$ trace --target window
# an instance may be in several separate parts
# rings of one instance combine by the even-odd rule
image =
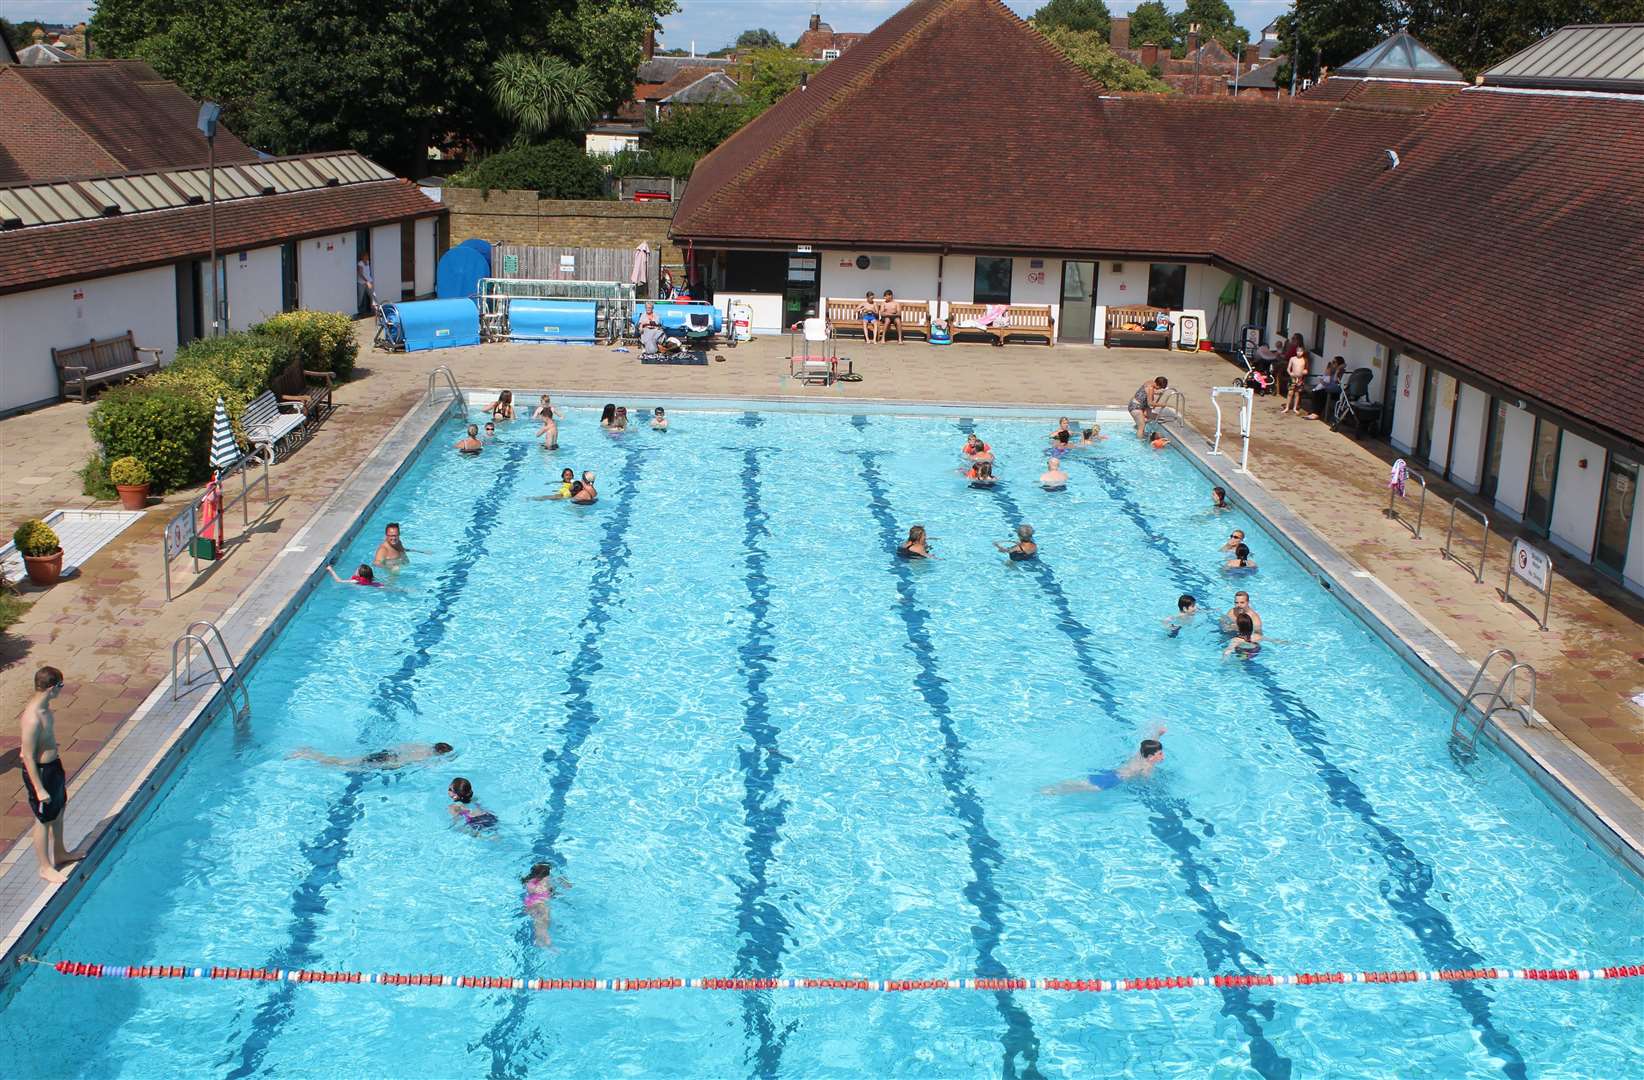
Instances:
[[[1529,486],[1524,515],[1524,523],[1541,536],[1548,536],[1555,493],[1561,431],[1559,427],[1537,417],[1531,454]]]
[[[1149,271],[1148,296],[1147,301],[1149,306],[1175,311],[1184,308],[1186,268],[1185,264],[1151,264]]]
[[[1326,338],[1326,318],[1322,315],[1315,315],[1311,351],[1321,355],[1325,352]]]
[[[822,50],[821,57],[822,61],[831,61],[839,58],[841,54],[840,50],[831,48]]]
[[[1415,456],[1419,461],[1430,463],[1432,458],[1432,441],[1438,395],[1438,372],[1430,364],[1425,367],[1424,373]]]
[[[1507,419],[1507,404],[1503,399],[1492,399],[1489,417],[1484,467],[1480,483],[1480,493],[1484,498],[1494,500],[1498,487],[1502,450]]]
[[[972,300],[977,303],[1009,304],[1010,300],[1012,262],[1011,258],[976,257]]]
[[[1286,298],[1281,305],[1279,328],[1280,333],[1287,341],[1291,333],[1292,303]]]
[[[1251,303],[1247,323],[1261,328],[1263,339],[1265,340],[1270,299],[1271,293],[1267,288],[1253,288],[1251,296]]]
[[[1637,499],[1639,464],[1610,454],[1599,514],[1594,560],[1599,567],[1619,576],[1624,572],[1635,506]]]

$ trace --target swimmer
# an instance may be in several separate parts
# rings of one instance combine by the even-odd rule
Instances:
[[[572,888],[569,880],[562,878],[556,879],[552,877],[553,867],[547,863],[536,863],[521,880],[524,887],[523,909],[533,922],[535,944],[545,948],[552,944],[550,935],[551,917],[549,901],[558,894]]]
[[[496,437],[496,426],[494,422],[489,421],[485,423],[481,440],[486,442],[493,441]]]
[[[1168,636],[1175,637],[1186,627],[1190,625],[1195,621],[1198,614],[1198,608],[1196,599],[1193,595],[1183,593],[1178,600],[1178,614],[1163,620]]]
[[[970,487],[984,489],[992,487],[996,481],[993,470],[993,462],[989,459],[979,459],[966,474],[970,482]]]
[[[614,403],[606,403],[602,409],[600,424],[601,428],[610,429],[614,424],[617,412],[617,408]]]
[[[1052,795],[1080,793],[1092,793],[1110,790],[1123,782],[1150,778],[1154,770],[1164,759],[1164,751],[1160,739],[1166,731],[1166,727],[1158,726],[1152,736],[1141,741],[1137,753],[1119,767],[1092,774],[1085,778],[1041,789],[1041,794]]]
[[[555,491],[549,494],[533,497],[533,501],[561,500],[570,498],[575,477],[574,471],[570,468],[563,468],[560,475],[560,482]]]
[[[532,419],[541,420],[552,419],[556,420],[563,418],[563,413],[552,405],[549,394],[542,394],[539,400],[539,405],[533,410]]]
[[[550,407],[550,412],[540,417],[541,425],[536,433],[537,437],[541,438],[544,449],[551,450],[558,450],[558,429],[557,422],[553,415]]]
[[[383,583],[375,581],[371,565],[365,563],[359,564],[353,576],[348,579],[341,578],[334,569],[334,563],[328,563],[326,568],[333,580],[339,583],[378,588],[384,588]]]
[[[1221,627],[1224,632],[1233,633],[1237,631],[1237,618],[1241,613],[1249,617],[1253,625],[1253,640],[1259,643],[1263,638],[1263,621],[1250,605],[1250,597],[1247,591],[1239,590],[1235,595],[1233,607],[1221,618]]]
[[[1052,457],[1047,460],[1045,472],[1040,475],[1039,482],[1047,491],[1056,491],[1065,489],[1069,476],[1061,467],[1057,458]]]
[[[1247,545],[1239,543],[1234,550],[1234,557],[1224,564],[1224,570],[1230,572],[1240,572],[1253,571],[1257,570],[1257,564],[1249,559],[1250,551]]]
[[[1168,440],[1161,429],[1154,429],[1150,439],[1150,445],[1153,450],[1161,450],[1167,448],[1169,444]]]
[[[980,454],[991,454],[991,447],[973,433],[967,437],[962,453],[966,459],[974,461]]]
[[[356,757],[337,757],[306,747],[290,752],[288,758],[311,760],[327,766],[348,770],[396,770],[454,752],[452,745],[443,741],[429,745],[408,743]]]
[[[615,417],[612,426],[612,430],[617,431],[625,431],[628,426],[628,411],[626,407],[619,406],[616,411]]]
[[[591,469],[583,473],[579,484],[573,484],[573,489],[569,497],[571,502],[581,505],[593,504],[598,497],[595,485],[595,474]]]
[[[1102,434],[1098,424],[1093,423],[1089,428],[1084,429],[1078,445],[1082,447],[1094,446],[1098,441],[1105,441],[1110,437]]]
[[[1223,656],[1236,653],[1240,659],[1248,659],[1258,654],[1262,648],[1260,637],[1249,611],[1236,611],[1234,615],[1235,635],[1223,651]]]
[[[1027,524],[1019,524],[1016,529],[1017,540],[1015,544],[1007,544],[1003,542],[995,542],[996,549],[1008,555],[1010,562],[1016,562],[1031,560],[1036,558],[1038,547],[1033,539],[1034,531],[1032,526]]]
[[[431,554],[423,549],[411,549],[404,546],[401,540],[401,525],[397,522],[390,522],[385,526],[383,539],[376,550],[373,560],[374,565],[392,570],[401,568],[409,561],[407,553]]]
[[[924,526],[916,524],[911,527],[906,540],[897,550],[898,555],[904,558],[913,559],[928,559],[933,557],[929,547],[929,543]]]
[[[480,835],[499,824],[495,814],[473,803],[473,790],[470,781],[462,777],[456,777],[451,782],[447,792],[452,801],[448,809],[456,826],[475,835]]]
[[[454,444],[454,449],[464,454],[477,455],[482,451],[483,445],[479,438],[479,429],[477,425],[469,424],[465,437]]]
[[[495,401],[486,407],[484,411],[491,415],[493,420],[511,420],[515,418],[514,408],[511,390],[502,390]]]
[[[1069,418],[1064,416],[1059,419],[1058,426],[1048,436],[1049,440],[1054,444],[1065,449],[1070,444],[1072,437]]]
[[[1212,491],[1213,503],[1211,509],[1217,511],[1233,509],[1227,501],[1226,492],[1224,488],[1220,486],[1213,486]]]
[[[1222,551],[1234,551],[1245,543],[1245,532],[1240,529],[1236,529],[1231,532],[1228,541],[1219,549]]]
[[[665,414],[664,408],[659,406],[654,408],[650,426],[652,430],[663,431],[667,431],[669,424],[668,419]]]

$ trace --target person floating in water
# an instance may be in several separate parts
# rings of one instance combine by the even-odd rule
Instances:
[[[451,781],[448,791],[451,801],[449,809],[454,822],[458,827],[475,835],[480,835],[493,828],[499,823],[495,814],[473,803],[474,792],[470,781],[462,777],[456,777]]]
[[[663,407],[658,406],[654,408],[650,426],[653,430],[662,431],[667,431],[669,424]]]
[[[1013,545],[1002,542],[995,542],[996,549],[1008,555],[1010,562],[1028,561],[1036,558],[1038,547],[1033,539],[1034,531],[1030,524],[1019,524],[1016,529],[1017,540]]]
[[[1233,553],[1234,557],[1224,564],[1224,570],[1228,572],[1254,572],[1257,568],[1257,564],[1250,559],[1250,551],[1247,545],[1239,542],[1234,549]]]
[[[1137,753],[1119,767],[1091,774],[1084,778],[1041,789],[1042,794],[1053,795],[1100,792],[1110,790],[1125,782],[1150,778],[1154,770],[1164,759],[1164,751],[1160,739],[1167,730],[1163,725],[1154,730],[1152,736],[1141,741]]]
[[[1042,473],[1039,479],[1040,484],[1048,491],[1057,491],[1065,489],[1069,476],[1061,467],[1057,457],[1050,457],[1046,463],[1046,471]]]
[[[1161,450],[1167,448],[1169,444],[1168,440],[1162,430],[1156,428],[1152,431],[1149,444],[1153,450]]]
[[[1072,440],[1071,422],[1069,418],[1064,416],[1059,419],[1057,428],[1050,433],[1048,437],[1055,452],[1065,452],[1071,444]]]
[[[304,747],[291,752],[288,756],[293,759],[311,760],[327,766],[347,770],[396,770],[452,753],[454,748],[449,743],[437,742],[432,744],[406,743],[361,756],[341,757],[323,753],[312,748]]]
[[[974,461],[981,455],[986,454],[991,455],[991,447],[987,444],[977,435],[972,432],[967,439],[961,454],[967,459]]]
[[[970,487],[984,489],[992,486],[996,481],[993,469],[993,462],[988,459],[978,459],[965,474],[970,481]]]
[[[1196,621],[1198,610],[1196,599],[1193,595],[1183,593],[1178,600],[1178,613],[1164,620],[1167,636],[1176,637],[1182,630]]]
[[[559,486],[550,494],[532,497],[532,501],[560,500],[567,499],[571,497],[575,476],[574,470],[568,467],[561,470]]]
[[[911,527],[904,543],[899,546],[898,553],[901,557],[911,559],[927,559],[933,557],[924,525],[915,524]]]
[[[1084,429],[1078,445],[1082,447],[1094,446],[1098,441],[1105,441],[1110,437],[1102,434],[1099,424],[1094,423],[1089,427]]]
[[[356,585],[377,588],[384,588],[383,583],[376,581],[372,568],[369,564],[359,564],[353,576],[348,579],[341,578],[336,572],[333,564],[328,563],[326,568],[333,580],[339,583]]]
[[[523,909],[533,922],[535,943],[546,948],[552,944],[550,933],[551,921],[550,900],[559,894],[572,888],[569,880],[562,878],[554,879],[552,866],[548,863],[536,863],[522,879],[524,887]]]
[[[479,426],[474,424],[469,424],[465,436],[454,444],[454,449],[463,454],[478,455],[483,449],[483,444],[479,437]]]

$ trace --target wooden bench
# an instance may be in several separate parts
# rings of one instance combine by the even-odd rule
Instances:
[[[1010,305],[1006,311],[1007,324],[989,327],[965,326],[961,323],[978,321],[990,305],[977,303],[952,303],[949,310],[950,328],[955,341],[960,333],[984,334],[1002,343],[1011,336],[1023,336],[1042,337],[1047,347],[1054,344],[1054,320],[1051,305]]]
[[[1104,346],[1158,346],[1169,349],[1172,336],[1171,330],[1152,330],[1161,316],[1168,318],[1168,309],[1138,305],[1134,306],[1111,306],[1106,309],[1104,332]]]
[[[245,437],[255,453],[271,464],[275,462],[282,445],[288,452],[301,440],[306,420],[304,412],[295,403],[281,403],[272,391],[266,391],[246,406],[241,415],[242,429]]]
[[[77,387],[80,400],[86,402],[89,387],[115,382],[134,376],[159,370],[161,350],[136,346],[132,332],[128,330],[122,337],[101,340],[93,339],[88,344],[51,349],[52,358],[58,372],[62,396],[67,399],[71,386]],[[152,354],[148,360],[141,359],[140,353]]]
[[[299,360],[294,359],[271,380],[271,388],[281,402],[296,403],[301,407],[307,424],[311,427],[317,426],[333,409],[332,393],[334,378],[333,373],[324,371],[312,371],[301,368]]]
[[[859,314],[864,301],[860,298],[825,298],[823,315],[827,322],[830,334],[837,337],[840,330],[849,330],[860,333],[864,332],[863,323]],[[897,340],[901,340],[901,334],[916,332],[929,337],[929,303],[923,300],[906,300],[898,298],[899,334]]]

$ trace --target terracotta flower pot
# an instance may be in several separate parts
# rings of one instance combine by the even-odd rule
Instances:
[[[51,586],[58,582],[61,576],[63,553],[60,548],[52,554],[40,556],[23,555],[27,575],[32,582],[41,586]]]
[[[152,485],[146,483],[138,485],[116,485],[122,505],[126,510],[142,510],[146,508],[146,502]]]

